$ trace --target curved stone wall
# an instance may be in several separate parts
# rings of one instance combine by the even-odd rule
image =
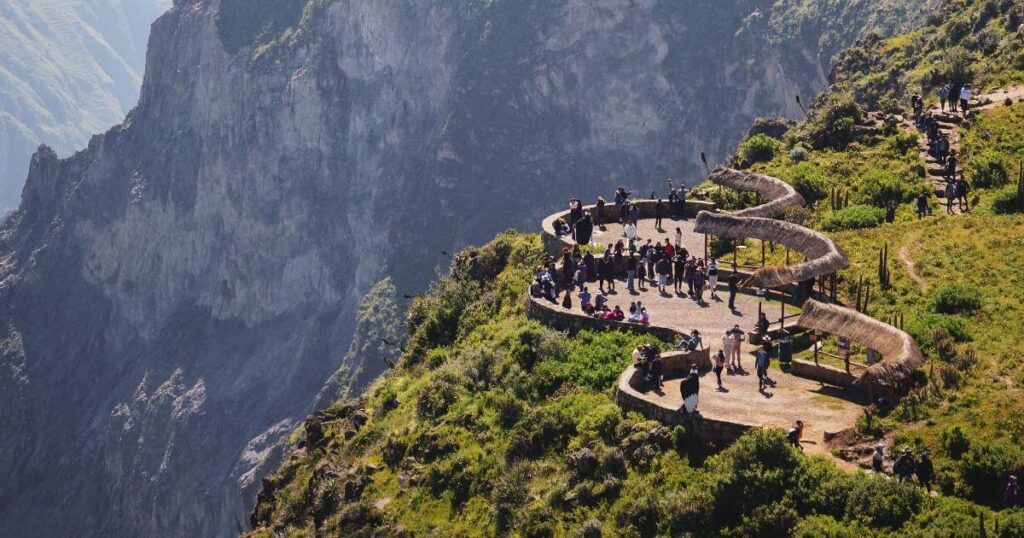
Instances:
[[[554,228],[554,221],[559,218],[568,218],[570,212],[566,210],[548,216],[542,221],[541,236],[544,247],[549,254],[558,255],[565,246],[574,244],[565,240],[564,236],[556,236]],[[684,214],[684,218],[694,218],[702,211],[716,212],[715,203],[696,200],[687,200]],[[634,200],[630,203],[639,206],[641,219],[655,219],[655,212],[656,200]],[[616,219],[619,212],[619,205],[613,204],[607,204],[604,209],[606,223]],[[592,216],[596,210],[596,205],[583,206],[585,211],[590,211]]]

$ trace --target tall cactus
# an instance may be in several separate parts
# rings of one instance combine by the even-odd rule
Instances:
[[[878,269],[878,280],[881,289],[887,289],[890,284],[890,277],[888,265],[888,243],[885,243],[883,247],[879,250]]]

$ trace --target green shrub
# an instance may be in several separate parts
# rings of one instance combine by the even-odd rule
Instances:
[[[982,305],[979,289],[970,284],[957,282],[950,282],[932,291],[932,301],[934,312],[949,314],[969,313],[980,309]]]
[[[956,425],[945,428],[941,436],[941,442],[944,450],[953,460],[959,460],[970,448],[971,444],[970,439],[961,426]]]
[[[825,92],[811,110],[809,120],[804,128],[808,139],[815,148],[821,149],[825,148],[844,149],[854,140],[854,127],[862,120],[863,114],[859,106],[851,95],[837,92]]]
[[[446,414],[449,408],[456,400],[458,396],[457,388],[447,380],[435,379],[426,385],[421,391],[417,399],[417,414],[423,418],[436,418]]]
[[[768,537],[784,537],[789,536],[792,529],[798,520],[799,515],[794,508],[792,502],[787,499],[780,502],[774,502],[770,504],[756,507],[753,512],[743,518],[740,525],[726,535],[730,536],[745,537],[751,536]]]
[[[906,322],[905,330],[921,345],[931,347],[935,345],[933,337],[935,329],[944,328],[956,342],[968,342],[972,340],[972,335],[966,321],[958,316],[926,312],[913,317]]]
[[[883,208],[892,207],[911,200],[921,190],[913,178],[899,176],[886,170],[874,169],[865,174],[861,181],[859,189],[859,196],[863,203]]]
[[[830,191],[831,183],[823,171],[820,167],[808,162],[803,162],[791,167],[789,174],[789,181],[810,206],[829,195]]]
[[[971,489],[971,498],[977,502],[995,507],[1000,506],[1002,501],[1003,486],[1009,474],[1016,472],[1024,465],[1024,457],[1020,448],[1005,440],[998,440],[990,443],[973,443],[969,450],[965,453],[960,463],[963,482]]]
[[[832,211],[825,216],[821,223],[821,228],[825,231],[832,232],[846,230],[871,228],[879,226],[884,221],[885,215],[885,210],[877,207],[865,205],[857,205],[833,211]]]
[[[853,482],[849,494],[846,514],[848,519],[861,519],[867,521],[872,527],[887,527],[893,529],[899,528],[919,510],[922,502],[922,491],[912,484],[903,484],[873,475]]]
[[[619,503],[615,515],[616,521],[620,528],[635,531],[642,537],[653,537],[657,535],[657,526],[661,516],[656,495],[644,493],[623,503]]]
[[[748,167],[756,163],[767,162],[771,160],[784,149],[783,143],[771,137],[764,134],[757,134],[744,141],[740,146],[738,152],[741,162],[741,166]]]
[[[791,534],[792,538],[861,538],[872,535],[867,528],[855,522],[841,522],[830,516],[824,515],[814,515],[803,519],[796,525]]]
[[[1011,186],[997,192],[993,199],[992,206],[992,212],[996,214],[1011,214],[1024,212],[1024,198],[1019,195],[1018,190],[1016,186]]]
[[[1010,180],[1010,175],[1003,160],[994,151],[984,151],[971,157],[967,167],[967,171],[975,188],[991,188],[1005,185]]]

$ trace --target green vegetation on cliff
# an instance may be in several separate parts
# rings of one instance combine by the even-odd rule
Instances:
[[[536,237],[506,232],[486,246],[459,253],[449,274],[411,304],[405,317],[410,336],[398,365],[357,400],[339,403],[311,418],[292,440],[302,448],[270,479],[254,512],[254,536],[327,534],[351,536],[429,535],[602,536],[977,536],[1024,535],[1024,518],[1019,511],[1000,511],[1005,475],[1024,468],[1024,423],[1018,415],[1024,400],[1020,324],[1024,310],[1024,222],[992,207],[1017,176],[1024,138],[1021,104],[983,112],[962,126],[968,179],[975,185],[971,214],[917,218],[910,200],[926,186],[915,133],[898,125],[867,124],[880,105],[907,104],[906,89],[923,80],[918,67],[943,50],[972,55],[975,80],[986,87],[1024,79],[1010,51],[1017,2],[952,2],[944,16],[909,34],[866,43],[844,55],[836,87],[819,98],[805,123],[754,136],[740,147],[736,163],[790,181],[810,204],[786,217],[830,232],[849,254],[852,266],[840,273],[839,296],[852,304],[857,281],[876,279],[880,249],[888,244],[890,275],[885,286],[875,280],[868,312],[879,319],[902,318],[927,353],[926,383],[890,409],[881,409],[859,424],[852,447],[879,443],[929,450],[936,464],[935,498],[911,485],[840,468],[832,460],[795,453],[778,430],[757,430],[729,447],[706,446],[679,430],[619,410],[611,390],[639,336],[616,332],[560,334],[524,316],[524,293],[542,249]],[[710,188],[711,197],[728,208],[754,203],[752,198]],[[741,262],[760,262],[760,248],[741,250]],[[769,250],[770,262],[782,263],[784,252]],[[949,31],[970,22],[953,44]]]

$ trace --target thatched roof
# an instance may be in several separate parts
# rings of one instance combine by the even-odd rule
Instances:
[[[893,386],[899,381],[908,378],[912,372],[922,367],[925,361],[919,347],[912,337],[903,331],[854,310],[836,305],[822,303],[809,298],[802,307],[802,313],[797,324],[802,327],[822,331],[847,338],[882,353],[883,361],[870,366],[857,382],[874,381]]]
[[[845,253],[829,238],[813,230],[788,222],[765,218],[743,217],[710,213],[705,211],[698,215],[695,226],[695,232],[728,238],[754,238],[778,243],[806,256],[807,261],[789,266],[771,266],[758,269],[743,285],[750,287],[768,288],[796,283],[832,273],[849,265],[849,261]]]
[[[734,212],[731,214],[740,217],[779,217],[783,215],[786,208],[793,206],[802,206],[805,202],[801,196],[792,186],[777,178],[759,174],[721,167],[716,167],[709,178],[713,183],[737,190],[755,192],[767,199],[768,203]]]

